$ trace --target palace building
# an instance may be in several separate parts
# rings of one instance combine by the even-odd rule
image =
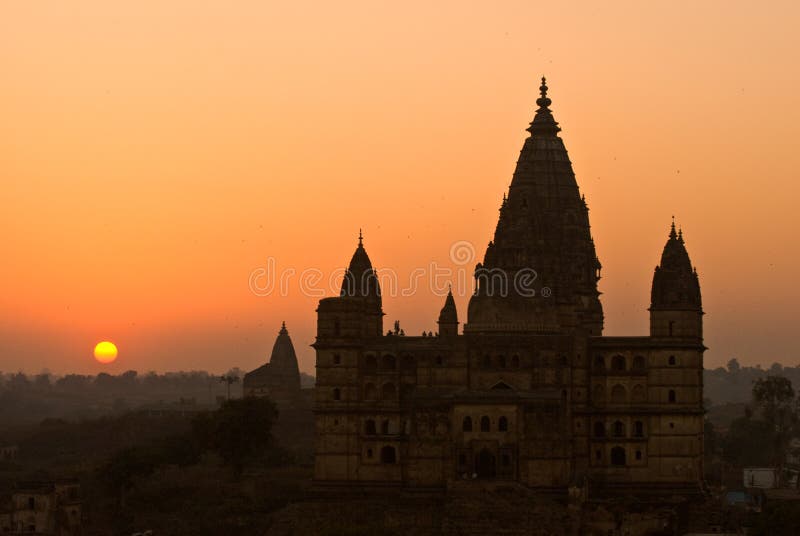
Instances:
[[[406,336],[397,329],[384,332],[380,286],[361,236],[343,281],[340,296],[322,299],[317,310],[315,414],[315,480],[320,484],[445,489],[456,481],[507,480],[533,488],[560,492],[574,486],[589,486],[594,490],[642,490],[663,493],[692,493],[702,488],[703,430],[703,362],[702,309],[698,275],[691,263],[682,236],[673,223],[652,281],[649,336],[603,337],[603,312],[597,287],[601,268],[590,231],[587,204],[581,195],[551,105],[543,77],[537,112],[529,127],[507,195],[503,199],[495,234],[475,272],[475,289],[461,330],[453,294],[448,295],[439,315],[436,336]]]

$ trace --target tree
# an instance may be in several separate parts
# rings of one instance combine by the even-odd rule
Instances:
[[[272,426],[278,414],[275,404],[267,397],[246,397],[245,398],[228,400],[215,412],[197,415],[193,423],[193,431],[197,441],[219,454],[225,463],[232,467],[235,476],[240,476],[246,464],[264,455],[272,445]]]
[[[752,466],[762,466],[769,465],[775,457],[773,442],[767,440],[772,435],[768,424],[762,420],[754,419],[747,415],[732,421],[726,435],[721,438],[723,457],[727,462],[739,467]]]
[[[791,439],[798,429],[798,415],[796,409],[795,393],[790,380],[782,376],[768,376],[757,380],[753,384],[752,394],[755,404],[768,428],[768,436],[771,440],[773,448],[773,463],[777,469],[780,477],[789,449]]]
[[[739,363],[737,359],[733,358],[728,361],[727,366],[729,372],[734,374],[738,372],[739,372],[740,368],[741,368]]]

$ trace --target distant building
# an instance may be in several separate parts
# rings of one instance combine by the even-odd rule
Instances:
[[[51,536],[78,536],[81,531],[81,505],[79,484],[74,481],[59,481],[55,482],[27,482],[17,484],[9,500],[0,505],[0,533]]]
[[[244,396],[267,396],[273,400],[279,408],[296,407],[302,405],[307,398],[301,392],[299,367],[292,341],[289,335],[284,321],[280,330],[273,347],[269,362],[246,374],[243,381],[243,390]]]
[[[507,196],[503,196],[495,233],[474,273],[475,286],[461,334],[454,297],[448,294],[438,320],[438,335],[405,336],[399,326],[385,334],[379,281],[360,237],[338,296],[322,299],[317,310],[315,414],[316,418],[315,481],[332,485],[368,485],[442,489],[454,484],[480,486],[481,480],[503,480],[566,494],[570,487],[588,485],[592,492],[690,494],[701,492],[703,473],[703,335],[700,285],[679,230],[673,223],[652,281],[649,334],[638,336],[603,336],[604,317],[598,287],[601,267],[590,230],[588,205],[580,193],[543,79],[536,113],[518,159]]]
[[[745,467],[743,470],[743,483],[746,488],[762,488],[766,489],[778,487],[777,469],[773,467]]]

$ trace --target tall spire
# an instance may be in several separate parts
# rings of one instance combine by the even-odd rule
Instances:
[[[286,328],[284,321],[280,330],[273,347],[269,362],[272,371],[277,374],[285,374],[289,378],[296,378],[299,383],[299,369],[294,347],[291,339]]]
[[[438,322],[440,336],[447,337],[458,335],[458,318],[456,306],[452,292],[452,288],[450,288],[443,307],[440,312]]]
[[[549,107],[552,103],[551,99],[547,97],[548,86],[546,84],[546,79],[543,75],[541,79],[540,93],[540,97],[536,102],[539,107],[533,120],[527,130],[534,136],[555,136],[561,130],[554,118]]]
[[[600,266],[590,232],[587,205],[581,196],[566,148],[558,134],[560,130],[551,112],[546,79],[542,78],[537,112],[528,129],[531,135],[524,140],[506,198],[502,204],[495,233],[475,274],[477,289],[469,304],[465,331],[507,330],[512,325],[521,330],[532,329],[554,331],[585,329],[592,335],[601,335],[603,316],[597,288]],[[516,284],[524,278],[533,288],[522,288]]]

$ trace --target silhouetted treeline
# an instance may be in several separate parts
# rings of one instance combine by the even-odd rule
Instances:
[[[105,373],[90,375],[69,374],[61,376],[44,373],[29,375],[22,373],[0,373],[0,427],[35,423],[45,419],[79,419],[92,418],[139,409],[166,410],[177,407],[203,409],[216,407],[222,399],[241,397],[244,371],[234,367],[224,374],[213,374],[205,371],[171,372],[160,374],[153,372],[141,374],[133,370],[116,375]],[[313,386],[314,378],[301,373],[301,380],[304,386]],[[221,376],[232,376],[237,379],[229,386],[227,382],[221,381]]]
[[[715,369],[705,369],[704,374],[704,398],[709,399],[713,405],[718,405],[730,403],[745,403],[751,401],[751,394],[754,383],[769,376],[782,376],[790,380],[793,385],[800,385],[800,366],[785,366],[779,363],[775,363],[768,368],[762,368],[760,364],[753,367],[742,367],[735,358],[729,361],[726,367],[719,367]]]

